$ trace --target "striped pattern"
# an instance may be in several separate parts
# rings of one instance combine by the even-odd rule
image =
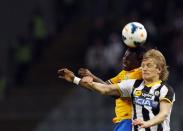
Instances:
[[[163,83],[157,83],[155,84],[150,87],[145,86],[143,81],[135,80],[127,80],[125,81],[120,83],[119,86],[123,94],[123,96],[127,97],[129,93],[130,93],[131,93],[131,97],[133,102],[133,119],[140,119],[146,121],[151,119],[159,113],[160,109],[160,101],[163,100],[167,100],[167,102],[173,103],[175,100],[175,96],[174,92],[172,88]],[[170,131],[169,123],[170,119],[170,114],[163,123],[145,129],[143,128],[138,128],[138,126],[134,126],[133,129],[133,131]],[[128,93],[125,92],[130,92]]]

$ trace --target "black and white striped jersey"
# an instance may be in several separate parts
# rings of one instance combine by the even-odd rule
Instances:
[[[156,82],[146,86],[143,81],[141,81],[132,79],[130,80],[125,80],[118,84],[118,85],[120,88],[121,93],[122,97],[131,97],[133,102],[132,101],[133,107],[133,119],[140,119],[146,121],[151,119],[159,113],[160,109],[160,102],[161,100],[165,100],[173,104],[173,103],[175,100],[175,94],[172,88],[164,84],[160,81]],[[153,126],[149,128],[138,128],[138,126],[134,126],[133,129],[133,131],[170,131],[170,127],[169,125],[171,110],[169,115],[163,123]]]

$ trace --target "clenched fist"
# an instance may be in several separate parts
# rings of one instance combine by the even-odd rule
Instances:
[[[57,72],[59,76],[57,77],[64,79],[69,82],[73,82],[73,80],[75,76],[73,72],[66,68],[61,68],[63,69],[59,69]]]

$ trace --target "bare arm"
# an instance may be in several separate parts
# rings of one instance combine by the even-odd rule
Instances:
[[[119,97],[120,95],[119,87],[116,85],[112,84],[108,85],[100,83],[94,82],[89,81],[91,80],[86,80],[92,78],[88,76],[89,77],[86,77],[82,78],[79,84],[84,87],[91,90],[99,93],[103,95],[106,95],[115,96]]]
[[[170,113],[170,112],[172,105],[172,104],[164,100],[160,102],[160,112],[157,114],[159,115],[157,115],[152,119],[148,121],[147,122],[151,125],[149,126],[153,126],[162,122],[167,118]]]
[[[158,124],[163,122],[167,117],[170,113],[170,112],[172,105],[172,104],[164,100],[160,102],[160,111],[155,117],[150,120],[147,121],[135,120],[133,122],[134,125],[139,125],[143,128],[147,128]]]
[[[119,87],[116,85],[108,85],[95,82],[93,82],[93,78],[89,76],[85,76],[87,77],[83,77],[78,83],[80,85],[84,88],[94,91],[95,91],[103,95],[109,95],[116,96],[120,96],[120,94]],[[59,70],[58,69],[59,78],[65,79],[65,80],[69,82],[73,82],[75,78],[75,77],[74,73],[66,68],[64,68]],[[106,87],[108,88],[103,88]]]
[[[92,77],[94,82],[96,82],[104,84],[109,84],[106,80],[106,82],[101,79],[93,74],[92,72],[91,74],[91,71],[85,68],[81,68],[78,70],[78,74],[83,77],[88,76]]]

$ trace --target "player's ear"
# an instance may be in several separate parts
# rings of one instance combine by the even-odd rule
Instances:
[[[159,67],[157,68],[158,70],[158,74],[161,74],[162,70],[163,69]]]

